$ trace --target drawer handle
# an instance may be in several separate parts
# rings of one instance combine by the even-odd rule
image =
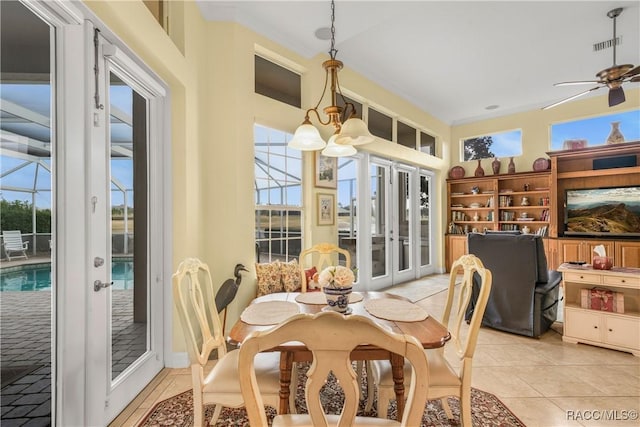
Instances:
[[[621,283],[625,283],[625,280],[623,279],[622,278]]]
[[[594,329],[598,329],[598,326],[594,326]]]
[[[581,275],[580,278],[581,279],[585,278]]]
[[[610,332],[614,331],[613,330],[609,328],[608,331]]]

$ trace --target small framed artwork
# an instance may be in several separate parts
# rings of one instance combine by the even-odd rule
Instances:
[[[334,225],[335,221],[335,204],[334,195],[329,194],[317,193],[317,223],[319,226],[324,225]]]
[[[315,152],[315,187],[332,188],[337,188],[337,158],[325,156],[319,152]]]

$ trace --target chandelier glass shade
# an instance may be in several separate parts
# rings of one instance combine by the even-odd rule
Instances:
[[[335,58],[337,51],[335,47],[335,2],[331,0],[331,48],[329,52],[331,59],[324,61],[322,65],[325,70],[325,85],[321,96],[316,106],[306,111],[305,118],[302,124],[296,130],[293,138],[288,142],[288,147],[304,151],[314,151],[323,149],[322,154],[335,157],[350,156],[357,152],[353,146],[371,143],[376,139],[369,131],[365,122],[355,116],[356,112],[354,104],[347,101],[343,95],[338,82],[338,72],[343,67],[343,63]],[[328,144],[322,138],[318,130],[311,122],[310,117],[313,113],[321,125],[333,125],[335,132],[329,140]],[[323,121],[318,110],[321,103],[325,96],[328,86],[331,100],[331,104],[322,110],[327,117],[326,121]],[[339,95],[344,104],[344,108],[337,104]]]
[[[334,133],[329,139],[326,146],[321,153],[326,156],[331,157],[343,157],[355,155],[357,152],[356,148],[352,145],[346,144],[337,144],[336,141],[338,135]]]

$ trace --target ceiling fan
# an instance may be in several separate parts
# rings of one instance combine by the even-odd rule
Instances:
[[[613,65],[597,73],[596,76],[599,80],[581,81],[573,81],[557,83],[553,86],[563,86],[587,84],[599,84],[597,86],[542,108],[543,110],[548,109],[572,100],[603,87],[608,87],[609,91],[608,102],[610,107],[623,103],[626,100],[622,84],[626,82],[640,82],[640,66],[635,67],[631,64],[616,65],[616,46],[617,42],[616,35],[616,19],[621,13],[624,8],[616,8],[606,13],[608,17],[613,19],[613,39],[611,40],[613,47]]]

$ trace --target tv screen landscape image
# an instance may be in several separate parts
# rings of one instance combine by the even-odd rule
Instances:
[[[627,187],[601,188],[566,190],[565,229],[565,235],[623,236],[640,236],[640,186],[631,186]]]

